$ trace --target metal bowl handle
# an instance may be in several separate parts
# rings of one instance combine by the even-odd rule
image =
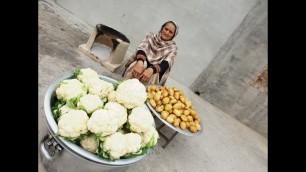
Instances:
[[[41,152],[44,157],[45,158],[50,161],[53,161],[56,157],[60,155],[60,153],[63,149],[58,142],[54,139],[50,133],[49,134],[45,136],[41,144]]]

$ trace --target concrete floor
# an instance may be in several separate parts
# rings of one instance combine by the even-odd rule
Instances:
[[[161,146],[165,142],[161,137],[153,152],[140,161],[127,167],[121,168],[115,168],[110,171],[205,171],[214,172],[233,171],[238,172],[267,171],[267,139],[252,130],[220,110],[199,97],[186,87],[171,78],[170,77],[166,85],[175,86],[183,90],[187,97],[191,99],[203,122],[203,128],[204,132],[199,136],[191,137],[178,134],[164,150]],[[50,1],[39,1],[39,134],[39,143],[46,134],[48,130],[46,124],[44,115],[43,102],[44,96],[50,84],[56,79],[67,73],[71,73],[76,68],[82,68],[89,67],[97,71],[99,74],[108,76],[121,81],[122,68],[112,73],[99,64],[88,58],[79,54],[76,50],[78,45],[86,43],[93,28],[92,28],[82,21],[77,19]],[[72,171],[102,171],[111,170],[108,168],[96,169],[84,160],[71,156],[66,152],[47,169],[42,163],[40,155],[40,147],[39,149],[39,160],[38,167],[40,172],[51,171],[63,171],[67,172]],[[164,132],[169,134],[174,131],[166,127]],[[158,126],[161,123],[157,120],[155,120]]]

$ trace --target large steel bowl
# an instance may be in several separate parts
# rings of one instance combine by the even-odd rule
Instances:
[[[100,165],[112,167],[116,166],[117,167],[127,166],[132,164],[142,159],[148,155],[152,150],[152,148],[148,150],[147,154],[142,155],[127,159],[120,159],[113,161],[105,159],[103,159],[92,153],[85,150],[79,146],[68,141],[56,135],[58,131],[58,126],[55,120],[52,115],[51,107],[55,102],[56,95],[55,91],[57,87],[57,84],[66,79],[72,79],[74,75],[72,74],[67,74],[62,77],[54,81],[49,87],[45,95],[44,100],[44,109],[46,121],[48,128],[50,133],[57,143],[51,143],[55,145],[58,143],[64,150],[66,150],[72,154],[84,160]],[[111,83],[115,85],[118,81],[108,77],[100,75],[100,79],[104,80]],[[46,147],[43,145],[47,145],[45,144],[41,144],[42,148],[41,148],[44,155],[45,156],[47,156],[52,157],[48,155],[47,154]],[[51,144],[50,142],[49,145]]]

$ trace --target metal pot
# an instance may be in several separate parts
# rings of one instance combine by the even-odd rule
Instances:
[[[125,159],[120,159],[113,161],[100,158],[95,154],[89,152],[85,150],[77,145],[70,142],[60,137],[56,136],[57,131],[58,133],[58,128],[57,124],[52,115],[51,106],[55,101],[57,84],[64,80],[73,78],[74,74],[68,74],[53,82],[49,87],[45,95],[44,100],[44,107],[45,117],[49,132],[42,140],[40,144],[40,148],[41,158],[43,164],[48,171],[96,171],[105,171],[116,170],[132,164],[142,159],[148,155],[153,149],[149,149],[148,153],[144,155],[137,156],[133,158]],[[104,76],[100,76],[100,79],[104,80],[111,83],[115,85],[118,81],[108,77]]]

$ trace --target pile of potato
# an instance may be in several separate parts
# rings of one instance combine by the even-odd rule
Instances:
[[[175,87],[163,86],[151,85],[147,87],[147,94],[150,104],[156,111],[160,113],[161,117],[174,126],[179,127],[183,130],[189,129],[193,133],[201,130],[200,119],[192,104],[191,100],[185,97],[184,93],[180,90]]]

